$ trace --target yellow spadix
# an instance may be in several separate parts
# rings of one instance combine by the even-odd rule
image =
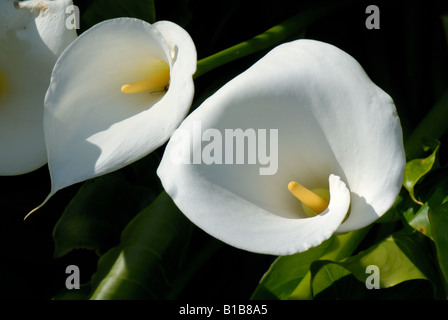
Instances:
[[[312,216],[322,213],[329,205],[329,191],[325,189],[317,189],[313,192],[302,185],[293,181],[288,184],[289,191],[307,208],[304,207],[304,210],[307,215]]]
[[[165,88],[169,85],[170,77],[170,72],[168,64],[165,63],[167,69],[160,71],[156,72],[148,77],[138,81],[126,84],[121,87],[121,91],[124,93],[137,93]]]

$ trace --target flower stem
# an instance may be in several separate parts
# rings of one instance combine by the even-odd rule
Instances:
[[[196,78],[220,66],[251,54],[267,49],[280,43],[306,30],[308,26],[332,12],[336,9],[341,9],[341,2],[333,1],[326,1],[313,6],[305,10],[285,21],[269,29],[263,33],[251,39],[231,47],[198,61],[197,66],[197,70],[193,77]],[[350,1],[343,1],[342,4],[348,3]]]

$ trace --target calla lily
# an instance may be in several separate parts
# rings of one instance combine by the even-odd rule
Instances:
[[[45,93],[49,85],[51,72],[57,58],[69,43],[76,39],[76,30],[66,28],[66,7],[73,4],[71,0],[44,1],[22,1],[0,0],[0,154],[0,175],[15,175],[27,173],[44,165],[47,161],[42,122]]]
[[[121,168],[145,156],[166,142],[183,119],[189,110],[194,92],[193,75],[196,69],[196,50],[193,42],[188,33],[176,24],[166,21],[150,24],[141,20],[129,18],[119,18],[99,23],[79,36],[61,55],[54,68],[45,101],[44,126],[52,188],[49,198],[57,191],[68,186]]]
[[[169,142],[157,172],[166,191],[180,209],[191,221],[211,235],[235,247],[254,252],[277,255],[287,255],[304,251],[323,242],[334,234],[363,228],[376,220],[392,206],[401,188],[405,163],[401,126],[392,99],[369,79],[362,67],[350,56],[332,45],[312,40],[299,40],[278,46],[249,69],[225,85],[186,118]],[[243,149],[236,144],[236,136],[226,134],[231,130],[244,130],[246,158],[233,162],[227,154]],[[267,150],[271,152],[271,164],[266,160]],[[227,146],[229,136],[235,141]],[[267,139],[267,131],[275,132]]]

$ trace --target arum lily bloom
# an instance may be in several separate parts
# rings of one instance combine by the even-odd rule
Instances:
[[[61,55],[54,68],[45,101],[44,124],[45,139],[48,152],[48,162],[52,184],[52,189],[49,197],[62,188],[121,168],[145,156],[166,142],[186,115],[190,107],[194,92],[193,75],[196,69],[196,50],[193,42],[188,33],[176,24],[163,20],[152,25],[139,19],[119,18],[99,23],[79,36]]]
[[[334,234],[363,228],[376,220],[392,206],[401,187],[405,163],[401,126],[392,99],[370,80],[360,65],[350,56],[332,45],[312,40],[299,40],[278,46],[246,71],[225,85],[186,118],[169,142],[157,172],[166,191],[185,215],[195,224],[213,236],[235,247],[254,252],[277,255],[286,255],[304,251],[323,242]],[[271,162],[278,161],[272,170],[265,171],[267,150],[271,152]],[[266,135],[268,131],[276,134]]]
[[[69,43],[77,37],[75,29],[66,29],[66,7],[72,4],[72,0],[42,1],[22,1],[0,0],[0,169],[0,175],[15,175],[27,173],[44,165],[47,161],[42,122],[45,93],[49,84],[52,69],[58,57]]]

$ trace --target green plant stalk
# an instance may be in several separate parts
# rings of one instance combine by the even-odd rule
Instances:
[[[206,73],[218,67],[249,55],[275,46],[304,31],[308,26],[329,14],[337,9],[341,9],[351,1],[337,2],[325,2],[315,5],[283,22],[273,27],[249,40],[238,44],[198,61],[197,68],[194,78],[197,78]],[[423,153],[422,143],[424,138],[430,138],[439,139],[448,128],[448,93],[448,89],[446,91],[405,142],[405,149],[407,157],[411,159],[418,157]]]
[[[273,27],[251,39],[231,47],[198,61],[197,66],[197,70],[193,77],[196,78],[218,67],[251,54],[267,49],[287,40],[291,37],[295,36],[299,33],[305,31],[307,27],[337,9],[341,9],[348,1],[339,2],[333,1],[326,1],[313,6],[303,11],[280,24]]]
[[[440,139],[440,138],[448,128],[448,88],[415,129],[405,143],[406,156],[410,159],[418,158],[423,152],[422,144],[425,138],[434,139]]]

